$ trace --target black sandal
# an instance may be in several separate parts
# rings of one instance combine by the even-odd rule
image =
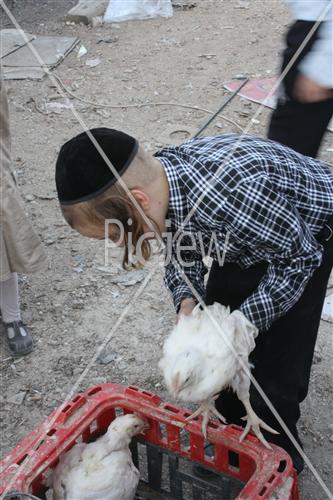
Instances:
[[[33,349],[33,340],[31,335],[29,331],[22,321],[15,321],[10,323],[4,323],[6,330],[6,335],[7,341],[9,348],[11,354],[16,357],[25,355],[30,353]]]

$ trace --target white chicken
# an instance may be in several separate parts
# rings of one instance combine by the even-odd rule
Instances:
[[[139,472],[133,463],[129,446],[131,438],[148,428],[147,422],[135,415],[129,414],[117,418],[113,421],[104,435],[94,442],[90,443],[79,443],[75,445],[66,453],[61,456],[59,463],[53,472],[51,479],[53,494],[53,500],[133,500],[139,481]]]
[[[231,387],[236,393],[246,410],[247,416],[242,418],[247,421],[245,429],[241,436],[241,442],[251,429],[266,447],[270,446],[260,431],[260,427],[272,433],[278,433],[259,418],[251,407],[249,394],[250,384],[249,374],[251,367],[249,360],[249,354],[254,349],[257,330],[239,310],[230,313],[230,309],[218,303],[213,304],[202,310],[197,305],[190,315],[182,315],[165,342],[163,349],[163,356],[159,364],[162,370],[167,388],[171,395],[176,399],[201,405],[187,420],[192,420],[199,415],[203,415],[202,430],[205,437],[209,416],[214,415],[225,423],[225,419],[217,410],[214,403],[223,388]]]

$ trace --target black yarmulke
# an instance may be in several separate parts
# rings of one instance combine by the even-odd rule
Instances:
[[[72,204],[82,202],[95,197],[113,185],[117,180],[113,173],[98,151],[86,132],[84,132],[73,138],[63,145],[58,156],[56,167],[56,184],[59,200],[61,204]],[[101,128],[90,129],[90,132],[103,150],[105,154],[120,176],[122,175],[129,166],[138,150],[138,143],[136,139],[122,132],[113,129]]]

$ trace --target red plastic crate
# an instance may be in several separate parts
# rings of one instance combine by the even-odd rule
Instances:
[[[77,395],[73,399],[56,410],[41,425],[18,444],[0,463],[0,494],[14,490],[39,495],[43,489],[48,470],[57,464],[59,455],[70,448],[79,440],[90,441],[106,431],[111,421],[121,412],[128,413],[135,412],[149,420],[150,428],[144,436],[140,436],[140,441],[163,453],[163,449],[168,455],[186,459],[193,463],[201,464],[226,476],[242,481],[246,484],[236,498],[239,500],[268,500],[273,497],[283,500],[299,500],[297,477],[290,456],[279,447],[272,445],[272,450],[265,449],[255,436],[249,435],[243,443],[238,442],[242,430],[235,425],[226,426],[212,420],[208,424],[208,441],[214,445],[214,457],[210,458],[205,455],[204,449],[205,441],[201,431],[201,418],[188,423],[184,421],[190,412],[162,401],[160,397],[132,386],[128,387],[112,384],[103,384],[91,388]],[[237,457],[238,467],[230,465],[230,451]],[[184,445],[183,434],[187,434],[188,444]]]

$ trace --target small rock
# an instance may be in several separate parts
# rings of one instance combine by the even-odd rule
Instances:
[[[315,352],[313,358],[313,364],[317,364],[321,362],[322,360],[322,356],[317,352]]]
[[[120,358],[119,354],[116,352],[112,351],[106,352],[107,351],[102,351],[98,356],[96,361],[100,364],[106,365],[112,362],[118,361]]]
[[[49,246],[55,243],[57,241],[54,239],[51,238],[44,240],[44,244],[47,246]]]
[[[119,39],[119,37],[117,36],[113,36],[111,37],[105,38],[101,38],[96,42],[97,44],[104,43],[114,43],[118,41]]]
[[[332,444],[333,442],[333,434],[329,437],[329,440]]]
[[[102,16],[96,16],[91,19],[91,23],[93,28],[102,26],[104,21]]]
[[[197,6],[197,2],[196,2],[189,0],[172,0],[172,4],[174,8],[181,10],[189,10],[194,8]]]
[[[37,393],[30,395],[29,398],[30,401],[40,401],[42,399],[42,395],[38,393]]]
[[[118,364],[118,368],[121,370],[126,370],[124,369],[128,368],[128,364],[127,362],[122,360],[122,362],[121,360]]]
[[[71,8],[66,16],[66,20],[79,24],[79,23],[90,24],[94,18],[104,15],[106,9],[108,4],[108,0],[93,0],[95,1],[87,0],[79,0],[78,4],[72,8]]]
[[[27,194],[25,197],[25,200],[29,202],[30,202],[35,200],[35,196],[31,194]]]
[[[55,200],[56,198],[56,196],[55,195],[43,194],[42,195],[38,195],[37,198],[43,200]]]
[[[81,301],[77,300],[72,303],[72,308],[78,310],[84,309],[85,306],[83,301]]]
[[[249,117],[251,114],[251,112],[246,110],[240,110],[236,111],[237,114],[242,117]]]

